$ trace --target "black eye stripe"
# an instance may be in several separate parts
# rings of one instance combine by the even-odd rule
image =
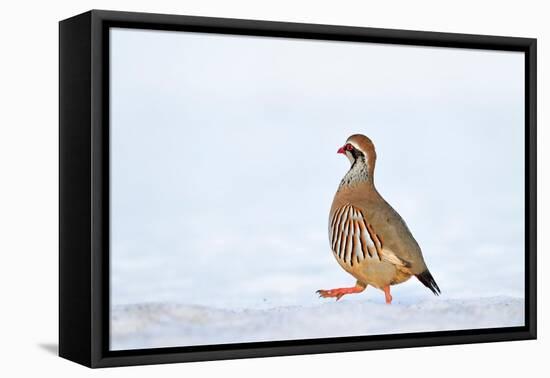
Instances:
[[[350,151],[352,155],[352,156],[356,159],[360,157],[364,157],[364,154],[359,150],[355,148],[354,148]]]

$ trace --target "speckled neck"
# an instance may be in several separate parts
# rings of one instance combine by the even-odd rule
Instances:
[[[355,184],[366,182],[372,182],[372,178],[369,174],[369,168],[366,161],[362,156],[355,160],[349,170],[343,178],[340,184],[339,189],[343,187],[357,185]]]

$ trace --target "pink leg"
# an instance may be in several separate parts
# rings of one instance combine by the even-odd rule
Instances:
[[[349,294],[360,293],[365,290],[366,286],[358,282],[354,287],[338,288],[326,290],[317,290],[316,292],[320,297],[325,298],[335,297],[337,301],[344,295]]]
[[[392,297],[390,293],[390,286],[388,285],[389,286],[385,286],[383,289],[385,296],[385,300],[386,304],[391,304],[392,300]]]

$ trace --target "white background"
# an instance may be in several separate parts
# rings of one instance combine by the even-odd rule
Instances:
[[[446,3],[436,1],[360,2],[281,1],[266,2],[240,1],[162,1],[136,1],[26,2],[12,3],[3,9],[0,38],[2,49],[0,76],[2,103],[0,114],[0,171],[2,175],[0,190],[0,250],[4,258],[0,270],[2,293],[0,369],[2,376],[14,377],[41,374],[76,377],[92,375],[121,376],[148,376],[152,374],[167,376],[279,376],[283,374],[303,374],[319,376],[349,375],[376,376],[399,374],[428,377],[479,375],[519,376],[545,369],[546,326],[542,321],[546,303],[541,299],[548,282],[540,272],[547,269],[542,234],[545,227],[541,210],[548,205],[541,196],[549,178],[542,175],[544,160],[550,158],[541,148],[545,140],[544,91],[549,85],[544,69],[550,31],[543,2],[465,1]],[[127,368],[91,371],[53,356],[57,341],[57,208],[58,204],[57,107],[58,21],[92,8],[319,23],[534,37],[539,39],[539,232],[539,341],[351,353]]]

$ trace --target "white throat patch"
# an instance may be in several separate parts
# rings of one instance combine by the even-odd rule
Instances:
[[[345,154],[348,159],[349,160],[351,164],[353,164],[355,159],[354,158],[350,151],[345,151]]]

